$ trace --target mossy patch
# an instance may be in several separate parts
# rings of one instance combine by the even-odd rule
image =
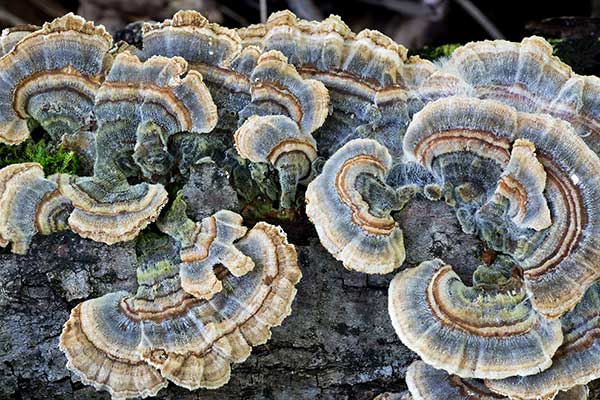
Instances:
[[[437,59],[444,57],[449,57],[453,53],[455,49],[461,46],[461,44],[454,43],[450,44],[445,44],[440,46],[434,47],[427,46],[420,49],[411,50],[410,55],[416,55],[429,60],[434,61]]]
[[[0,168],[13,164],[28,162],[36,162],[42,165],[46,175],[57,173],[77,174],[80,170],[81,164],[81,158],[76,154],[61,147],[57,148],[51,144],[47,143],[45,139],[41,139],[36,141],[30,138],[20,145],[12,146],[0,144]]]

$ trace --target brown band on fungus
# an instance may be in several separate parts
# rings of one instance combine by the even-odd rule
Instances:
[[[340,168],[335,180],[335,187],[341,199],[346,205],[352,209],[352,221],[359,226],[371,234],[380,235],[389,235],[396,227],[396,222],[390,217],[381,219],[369,214],[367,210],[355,204],[352,194],[348,194],[348,188],[347,175],[350,169],[361,165],[362,164],[367,164],[381,171],[381,174],[385,174],[387,169],[383,163],[375,157],[368,155],[360,155],[345,161]]]
[[[441,323],[448,327],[461,329],[468,333],[483,337],[506,337],[522,335],[539,328],[539,321],[533,322],[530,320],[516,321],[512,321],[512,325],[507,324],[506,321],[487,321],[467,320],[458,315],[453,315],[451,311],[444,303],[449,300],[444,298],[444,294],[440,292],[445,289],[442,282],[449,277],[445,276],[450,274],[452,280],[456,275],[451,266],[447,265],[438,270],[433,276],[427,290],[427,303],[435,316]]]
[[[473,147],[469,146],[469,143],[480,143],[482,149],[488,150],[477,154],[486,157],[491,157],[501,165],[507,164],[510,158],[510,144],[507,139],[498,138],[489,132],[482,130],[478,131],[473,129],[457,129],[434,133],[421,142],[416,145],[414,151],[418,161],[425,165],[430,166],[433,159],[441,154],[436,152],[437,146],[440,146],[445,152],[458,151],[465,149],[469,149],[469,151],[478,151],[477,146]]]
[[[480,286],[466,287],[451,267],[436,259],[398,273],[390,285],[388,309],[395,331],[404,344],[434,368],[442,369],[463,378],[481,378],[500,379],[513,376],[525,376],[535,374],[549,367],[552,363],[552,356],[563,341],[560,321],[547,321],[534,310],[522,285],[511,285],[502,290]]]

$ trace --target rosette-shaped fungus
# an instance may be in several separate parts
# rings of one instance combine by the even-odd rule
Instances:
[[[114,397],[151,396],[166,385],[164,378],[189,389],[220,387],[230,379],[231,363],[243,362],[250,354],[252,347],[266,342],[270,336],[270,328],[279,325],[291,311],[291,304],[296,292],[295,286],[301,276],[294,247],[288,243],[282,229],[260,222],[237,243],[238,248],[253,260],[256,268],[241,277],[236,277],[224,270],[219,270],[219,276],[227,290],[219,293],[209,300],[194,298],[181,289],[177,263],[170,257],[149,257],[137,272],[140,286],[136,295],[130,296],[122,291],[84,302],[75,308],[63,329],[60,344],[69,361],[68,367],[86,382],[100,389],[109,390]]]
[[[94,111],[99,124],[96,142],[97,159],[94,171],[95,176],[105,179],[111,178],[122,179],[119,172],[126,176],[129,172],[127,165],[133,152],[133,160],[147,178],[152,179],[166,175],[172,161],[167,151],[167,144],[170,136],[180,132],[203,133],[209,132],[215,127],[217,120],[217,111],[210,94],[203,82],[202,77],[197,71],[189,70],[187,62],[181,58],[152,57],[144,62],[126,51],[117,55],[107,76],[97,95]]]
[[[384,183],[392,160],[386,148],[372,139],[355,139],[346,144],[327,160],[320,175],[308,185],[306,193],[306,213],[316,228],[322,244],[336,259],[341,260],[346,268],[368,273],[387,273],[398,267],[403,263],[405,256],[402,230],[391,215],[392,211],[402,209],[405,202],[397,191]]]
[[[168,201],[166,190],[160,184],[152,185],[144,183],[134,185],[122,184],[116,187],[114,183],[91,177],[80,178],[63,174],[59,174],[56,179],[60,192],[72,202],[74,209],[68,220],[70,229],[81,236],[100,242],[111,244],[134,239],[142,229],[157,218],[162,208]]]
[[[235,145],[239,154],[253,162],[270,162],[278,172],[281,189],[280,207],[289,208],[293,206],[297,186],[299,182],[308,180],[311,176],[312,163],[317,156],[316,143],[312,135],[303,133],[295,122],[287,117],[279,115],[275,116],[251,116],[235,134]]]
[[[36,163],[24,163],[11,165],[0,169],[0,246],[4,247],[12,242],[11,252],[19,254],[25,254],[35,233],[47,235],[57,231],[67,229],[67,219],[71,210],[71,204],[58,190],[57,185],[51,180],[44,178],[44,173],[41,165]]]
[[[510,107],[494,101],[459,97],[452,97],[431,103],[415,116],[404,138],[404,147],[407,156],[431,170],[440,182],[458,188],[469,186],[476,188],[477,207],[494,193],[503,171],[510,165],[511,151],[519,139],[527,140],[535,146],[538,159],[547,175],[545,188],[543,193],[550,211],[551,226],[538,232],[532,229],[521,229],[513,222],[509,201],[498,204],[492,202],[485,204],[471,217],[481,236],[493,248],[510,254],[524,271],[525,284],[534,308],[549,318],[557,318],[576,305],[590,285],[600,277],[600,266],[597,262],[600,256],[600,160],[575,133],[569,124],[545,114],[540,115],[520,113]],[[522,184],[528,184],[527,195],[540,191],[542,181],[519,178]],[[528,208],[540,212],[543,208],[533,206],[533,195],[526,206],[525,216]],[[517,177],[508,168],[508,176]]]
[[[152,55],[181,56],[189,62],[191,67],[201,72],[217,104],[220,114],[217,129],[232,132],[239,127],[245,140],[236,142],[236,146],[241,156],[255,162],[273,161],[266,155],[273,149],[264,147],[260,141],[275,128],[285,130],[274,134],[287,143],[300,139],[299,143],[307,143],[309,147],[317,148],[310,134],[322,125],[328,113],[329,95],[323,84],[315,80],[304,79],[279,51],[260,52],[256,47],[242,48],[241,40],[236,32],[208,22],[203,16],[193,11],[180,11],[160,25],[144,25],[144,47],[139,56],[146,58]],[[282,191],[281,202],[284,208],[289,208],[295,196],[297,183],[310,175],[311,163],[315,149],[306,152],[306,146],[302,145],[298,153],[287,146],[283,156],[275,167],[279,171]],[[261,117],[279,115],[278,124],[271,124],[273,120],[268,118],[263,121]]]
[[[271,15],[266,24],[255,25],[237,30],[245,45],[257,46],[264,50],[280,50],[303,76],[323,82],[331,94],[332,113],[316,134],[323,155],[330,155],[349,140],[356,138],[373,138],[388,147],[394,157],[402,155],[401,139],[412,112],[411,101],[417,98],[411,91],[435,70],[434,65],[417,57],[407,58],[407,50],[379,32],[365,29],[356,35],[338,16],[331,16],[320,22],[300,20],[290,11],[280,11]]]
[[[185,60],[178,58],[153,57],[143,63],[129,52],[117,55],[108,76],[98,92],[94,109],[98,124],[96,139],[96,159],[94,167],[94,176],[85,178],[61,177],[59,184],[61,190],[73,203],[75,209],[69,220],[70,228],[82,236],[110,244],[133,239],[147,224],[155,220],[167,200],[166,190],[159,184],[140,183],[132,186],[128,184],[127,177],[135,174],[136,169],[132,159],[146,176],[154,177],[166,174],[170,166],[170,159],[165,147],[169,136],[182,131],[197,133],[210,131],[216,123],[216,109],[199,73],[191,70],[182,78],[188,68]]]
[[[42,28],[20,39],[13,48],[0,58],[0,143],[17,144],[29,137],[28,118],[37,121],[55,140],[59,140],[64,133],[75,133],[88,124],[94,102],[95,95],[103,77],[103,68],[107,52],[112,44],[112,38],[101,25],[97,27],[80,17],[69,14],[45,24]]]
[[[514,284],[505,289],[499,287],[495,289],[465,286],[449,265],[444,264],[440,259],[423,262],[417,267],[399,272],[389,286],[389,312],[395,331],[405,345],[415,352],[429,365],[465,378],[490,378],[499,379],[516,375],[523,376],[537,373],[549,367],[552,363],[551,357],[563,341],[560,321],[547,321],[531,307],[524,289]]]
[[[242,216],[227,210],[222,210],[209,217],[204,218],[201,223],[195,223],[185,214],[186,206],[181,193],[174,201],[166,215],[157,223],[160,229],[180,242],[182,247],[180,253],[180,257],[183,262],[180,266],[181,287],[188,293],[198,298],[209,299],[222,290],[222,283],[215,272],[215,268],[219,266],[227,268],[231,274],[237,277],[242,276],[254,268],[254,263],[251,258],[243,254],[233,242],[246,235],[247,228],[242,225]]]
[[[508,398],[493,392],[489,389],[480,381],[472,379],[463,379],[455,375],[450,375],[445,371],[436,369],[421,361],[414,361],[408,368],[406,374],[406,382],[410,392],[414,400],[508,400]],[[544,400],[550,400],[550,398]]]
[[[553,357],[552,366],[539,374],[520,378],[513,377],[502,380],[485,380],[486,385],[492,390],[512,398],[525,399],[535,399],[539,396],[544,396],[558,390],[567,390],[576,385],[584,385],[593,380],[600,378],[600,338],[598,334],[600,330],[600,284],[596,283],[588,289],[584,297],[575,308],[561,318],[564,341]]]
[[[170,20],[166,20],[160,24],[144,24],[144,48],[139,57],[145,59],[153,55],[160,55],[169,57],[180,56],[190,63],[190,67],[201,72],[217,104],[220,113],[218,129],[236,130],[250,115],[285,115],[297,122],[301,131],[309,134],[321,125],[327,115],[329,98],[323,85],[316,81],[303,79],[280,52],[262,52],[256,47],[242,48],[241,39],[235,31],[210,23],[200,14],[194,11],[180,11]],[[234,120],[239,116],[240,120]]]
[[[430,79],[423,83],[422,94],[425,99],[433,99],[456,94],[464,94],[484,99],[493,99],[515,107],[519,111],[526,112],[547,113],[571,123],[577,132],[596,153],[600,152],[600,78],[593,76],[581,76],[574,73],[569,66],[553,55],[552,46],[541,37],[526,37],[520,44],[501,40],[476,42],[457,48],[438,73],[433,74]]]

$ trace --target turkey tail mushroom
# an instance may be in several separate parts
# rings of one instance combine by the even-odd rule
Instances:
[[[474,42],[456,49],[440,70],[425,80],[420,88],[424,97],[428,100],[459,94],[467,95],[483,99],[492,99],[509,105],[522,112],[547,113],[571,123],[577,132],[597,155],[600,151],[600,79],[594,76],[581,76],[574,73],[571,68],[554,56],[552,46],[542,38],[533,36],[523,39],[520,44],[502,40]]]
[[[600,378],[600,338],[598,334],[600,330],[600,284],[596,283],[588,289],[584,297],[574,309],[563,316],[561,320],[564,339],[562,344],[558,349],[553,357],[552,366],[544,371],[532,376],[506,379],[502,380],[486,380],[485,385],[496,392],[512,398],[535,399],[539,396],[543,396],[556,391],[565,391],[577,385],[584,385],[593,380]]]
[[[388,309],[394,329],[404,344],[419,355],[427,364],[465,378],[482,378],[499,379],[514,376],[523,376],[535,374],[550,367],[552,363],[552,356],[563,341],[560,321],[547,321],[533,309],[523,288],[517,284],[511,285],[505,290],[485,290],[476,286],[466,287],[448,264],[436,259],[398,273],[390,284]]]
[[[181,243],[180,257],[183,262],[180,267],[181,288],[188,293],[200,299],[210,299],[224,288],[215,271],[217,267],[225,267],[233,275],[237,277],[242,276],[254,268],[254,263],[251,258],[243,254],[234,243],[246,234],[247,228],[242,225],[242,216],[227,210],[222,210],[209,217],[203,219],[201,223],[196,223],[189,219],[185,213],[186,205],[180,193],[172,204],[168,212],[158,221],[158,228],[177,240]]]
[[[165,252],[162,245],[147,244],[150,254],[139,258],[140,265],[138,272],[139,288],[135,295],[119,292],[84,302],[75,308],[61,335],[60,346],[67,356],[69,368],[82,378],[85,383],[107,390],[115,397],[121,398],[153,395],[170,381],[191,390],[199,388],[217,388],[230,381],[231,363],[242,363],[250,354],[253,347],[264,343],[271,337],[270,328],[279,325],[291,312],[291,307],[301,275],[294,247],[287,243],[286,236],[280,228],[261,222],[253,227],[237,244],[241,252],[252,259],[256,267],[245,275],[237,277],[223,269],[218,274],[227,290],[215,294],[210,300],[195,298],[182,290],[178,273],[181,265],[176,262],[171,249]]]
[[[372,139],[355,139],[342,147],[326,162],[321,173],[308,186],[306,193],[306,213],[316,229],[323,246],[348,269],[369,273],[384,274],[397,268],[404,262],[405,256],[402,230],[391,215],[392,211],[402,209],[405,203],[399,196],[397,191],[384,183],[392,161],[386,148]]]
[[[558,318],[577,304],[589,286],[600,278],[600,267],[596,261],[600,256],[600,209],[600,160],[576,134],[569,124],[545,114],[540,115],[521,113],[510,107],[494,101],[460,97],[450,97],[429,104],[414,117],[404,139],[404,145],[407,156],[431,170],[437,179],[458,189],[466,187],[476,188],[475,201],[467,205],[473,211],[471,224],[477,227],[480,235],[492,248],[510,254],[524,270],[525,285],[531,296],[533,306],[547,318]],[[549,208],[552,225],[538,232],[533,229],[521,229],[512,221],[509,201],[504,203],[486,202],[493,194],[505,170],[510,177],[511,150],[519,139],[527,140],[535,146],[537,158],[547,176],[543,195]],[[529,182],[527,190],[543,203],[539,195],[542,182],[538,179]],[[534,205],[532,196],[527,207]]]
[[[508,214],[516,225],[520,228],[529,228],[538,231],[548,228],[552,223],[549,209],[543,193],[546,186],[546,173],[543,166],[538,160],[535,154],[535,146],[527,139],[517,139],[512,146],[510,159],[499,181],[494,195],[501,196],[509,200]]]
[[[117,54],[106,80],[98,92],[94,110],[99,124],[96,139],[96,161],[94,167],[94,176],[81,178],[61,177],[61,190],[74,204],[75,210],[69,221],[71,228],[82,236],[110,244],[133,239],[146,226],[157,218],[160,211],[167,201],[167,192],[161,184],[140,183],[132,186],[127,181],[127,176],[136,175],[138,166],[144,175],[155,178],[166,174],[171,166],[170,156],[166,151],[167,140],[173,134],[184,131],[198,133],[208,132],[215,126],[217,117],[215,105],[199,73],[187,70],[187,63],[180,58],[153,57],[144,62],[127,52]]]
[[[298,182],[310,180],[312,173],[312,162],[317,158],[316,142],[312,136],[299,130],[298,125],[287,116],[255,116],[250,117],[235,133],[235,145],[238,152],[243,158],[247,158],[252,162],[268,162],[273,165],[278,172],[281,190],[280,207],[285,208],[291,208],[294,204]]]
[[[348,141],[357,138],[374,138],[388,148],[394,158],[402,155],[401,138],[412,113],[421,107],[421,101],[414,90],[435,70],[434,64],[416,57],[407,58],[407,50],[379,32],[371,30],[364,30],[356,34],[337,16],[333,15],[319,22],[301,20],[289,11],[280,11],[271,15],[266,23],[237,30],[245,46],[258,46],[262,51],[277,50],[284,54],[304,77],[321,81],[330,92],[332,111],[322,128],[317,131],[316,136],[323,154],[328,157]]]
[[[481,381],[473,379],[464,379],[457,376],[449,374],[445,371],[436,369],[419,360],[412,363],[408,368],[406,374],[406,383],[412,396],[413,400],[508,400],[508,398],[493,392],[484,385]],[[542,400],[551,400],[551,397]]]
[[[10,46],[9,41],[15,46],[0,58],[0,142],[17,145],[29,137],[28,118],[35,120],[58,142],[64,133],[75,133],[88,124],[92,111],[95,96],[103,78],[103,70],[107,53],[112,44],[112,38],[102,26],[96,26],[80,17],[72,14],[68,14],[49,23],[45,23],[42,28],[23,37],[15,44],[13,39],[17,32],[3,36],[3,45]]]
[[[144,183],[131,186],[127,184],[119,187],[114,186],[113,182],[109,183],[89,177],[80,178],[61,173],[56,179],[60,192],[72,202],[74,209],[68,220],[70,229],[83,237],[108,244],[131,240],[135,238],[142,229],[155,220],[166,203],[168,199],[166,191],[161,185],[151,185]]]
[[[35,233],[46,235],[68,228],[67,220],[72,209],[71,204],[68,199],[61,195],[56,184],[50,179],[46,179],[41,165],[36,163],[23,163],[21,164],[13,164],[0,169],[0,246],[4,247],[12,243],[11,252],[18,254],[25,254]]]
[[[0,38],[0,57],[6,54],[12,50],[17,43],[30,34],[40,29],[40,27],[33,25],[26,24],[22,25],[18,25],[14,27],[8,28],[3,29]]]

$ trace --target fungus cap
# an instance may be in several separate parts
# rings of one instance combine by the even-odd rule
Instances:
[[[306,213],[316,228],[322,244],[336,259],[341,260],[346,268],[368,273],[387,273],[398,267],[403,263],[405,256],[402,231],[390,214],[393,209],[383,195],[386,193],[373,188],[388,190],[391,201],[395,201],[395,192],[383,184],[391,163],[391,158],[386,148],[372,139],[357,139],[347,143],[327,160],[320,175],[309,184],[306,193]],[[370,198],[365,199],[362,194]]]
[[[56,178],[59,189],[63,195],[71,201],[74,207],[68,221],[71,229],[83,237],[109,244],[130,240],[136,237],[138,233],[157,218],[168,199],[166,190],[159,184],[152,185],[144,183],[126,187],[121,191],[114,190],[114,188],[106,189],[103,183],[93,178],[79,178],[60,173]]]
[[[285,208],[292,207],[298,183],[304,181],[308,181],[312,176],[312,162],[317,158],[316,142],[310,134],[302,132],[294,121],[283,115],[267,116],[260,116],[254,115],[247,119],[244,123],[236,132],[234,136],[236,150],[240,156],[254,162],[268,162],[273,165],[278,172],[281,189],[281,205]]]
[[[100,88],[97,95],[94,109],[98,125],[96,145],[98,154],[94,173],[101,178],[114,179],[115,168],[119,168],[119,157],[123,154],[127,157],[131,157],[141,169],[143,174],[150,179],[167,174],[173,157],[166,151],[170,136],[180,132],[203,133],[211,131],[217,123],[217,110],[209,91],[203,82],[202,76],[196,71],[188,69],[188,64],[183,58],[175,57],[170,59],[158,56],[154,56],[143,62],[126,50],[116,56],[106,80]]]
[[[492,194],[501,175],[509,163],[511,148],[518,139],[528,140],[535,146],[538,160],[542,165],[547,177],[543,194],[550,210],[552,226],[539,232],[519,229],[501,209],[497,216],[486,207],[480,208],[475,215],[480,234],[493,248],[510,254],[524,270],[525,283],[534,307],[548,318],[557,318],[575,306],[589,286],[600,277],[600,267],[596,262],[600,254],[600,204],[597,200],[600,196],[600,160],[575,133],[569,124],[545,114],[540,115],[521,113],[510,107],[495,101],[461,97],[451,97],[430,103],[414,117],[403,140],[407,157],[422,164],[431,171],[441,183],[456,186],[472,183],[479,187],[479,194],[484,200]]]
[[[554,56],[552,46],[541,37],[534,36],[523,39],[519,44],[502,40],[475,42],[457,48],[441,68],[440,72],[432,74],[429,80],[423,83],[422,90],[429,93],[429,97],[434,99],[455,94],[465,94],[483,99],[493,99],[514,107],[521,112],[547,113],[571,123],[577,132],[596,153],[600,152],[600,115],[597,110],[600,99],[600,79],[594,76],[581,76],[574,73],[570,67]]]
[[[494,391],[514,398],[535,399],[539,395],[545,395],[554,391],[565,390],[577,385],[584,385],[593,380],[600,378],[600,339],[598,335],[600,328],[600,284],[596,283],[589,288],[584,297],[574,309],[563,316],[561,320],[564,339],[562,344],[553,357],[552,367],[538,374],[521,378],[510,378],[502,380],[486,380],[484,384]]]
[[[497,394],[489,390],[481,381],[470,379],[463,379],[455,375],[450,375],[445,371],[436,369],[419,360],[412,363],[408,368],[406,374],[406,383],[414,400],[508,400],[508,398]]]
[[[0,141],[9,144],[18,144],[30,136],[27,121],[30,117],[38,122],[57,141],[65,133],[74,133],[87,124],[92,110],[95,94],[101,82],[105,57],[112,44],[112,38],[102,26],[96,26],[80,17],[72,14],[68,14],[49,23],[45,23],[42,28],[26,36],[16,43],[12,49],[0,58]]]
[[[61,348],[67,356],[70,368],[95,388],[108,390],[116,397],[152,396],[166,384],[166,379],[191,390],[199,388],[216,388],[228,383],[232,362],[242,362],[249,356],[252,347],[266,342],[270,336],[270,328],[279,325],[291,311],[291,304],[296,292],[295,286],[301,276],[294,247],[288,243],[282,229],[260,222],[239,241],[239,249],[254,261],[256,268],[239,278],[221,269],[220,278],[227,290],[217,294],[209,300],[194,298],[181,289],[178,272],[179,266],[171,261],[170,256],[164,256],[158,261],[151,259],[150,263],[138,271],[140,286],[137,293],[132,296],[122,292],[110,294],[82,303],[75,308],[61,335]]]
[[[466,287],[450,266],[437,259],[421,263],[418,267],[399,272],[390,284],[388,309],[395,331],[405,345],[418,354],[427,364],[464,378],[500,378],[535,374],[549,367],[552,363],[551,357],[563,341],[560,321],[547,321],[533,309],[527,300],[525,290],[517,286],[508,290],[495,290],[491,292],[474,287]]]
[[[527,139],[516,139],[512,146],[510,159],[499,181],[495,194],[505,197],[509,200],[509,214],[514,223],[521,228],[529,228],[538,231],[548,228],[552,223],[549,209],[543,193],[546,185],[546,173],[543,166],[537,159],[535,152],[535,146]]]
[[[182,289],[198,298],[210,299],[215,293],[222,291],[222,284],[215,273],[214,268],[221,265],[228,269],[231,274],[237,277],[242,276],[254,268],[254,263],[251,258],[243,254],[233,242],[244,236],[247,230],[242,224],[242,217],[230,211],[222,210],[204,219],[201,224],[197,224],[191,246],[182,248],[181,253],[182,264],[180,272]]]
[[[11,51],[17,43],[30,34],[40,29],[40,27],[33,25],[26,24],[22,25],[18,25],[10,28],[3,29],[0,35],[0,57]]]
[[[71,203],[58,192],[57,185],[49,179],[45,179],[43,170],[41,165],[37,163],[22,163],[20,164],[13,164],[0,169],[0,246],[4,247],[12,243],[11,252],[18,254],[26,254],[33,236],[37,233],[46,235],[67,228],[67,219],[71,210]]]
[[[387,146],[393,157],[401,157],[401,137],[413,111],[412,100],[419,100],[414,104],[422,103],[413,92],[435,69],[432,63],[413,57],[407,59],[407,50],[379,32],[371,30],[364,30],[356,34],[337,16],[331,16],[319,22],[301,20],[289,11],[280,11],[271,15],[266,23],[237,30],[244,44],[260,47],[262,51],[277,50],[284,54],[303,76],[323,82],[329,91],[331,99],[331,114],[319,132],[319,145],[323,154],[330,155],[349,140],[368,136]]]
[[[209,299],[223,289],[222,284],[215,271],[219,268],[225,268],[232,274],[238,278],[254,268],[254,263],[251,258],[243,254],[233,243],[247,234],[247,228],[242,225],[243,220],[241,216],[228,210],[221,210],[211,216],[204,218],[201,223],[197,223],[188,218],[186,212],[186,205],[181,191],[171,205],[169,210],[157,223],[160,230],[180,242],[180,258],[182,262],[179,273],[183,290],[199,299]]]

